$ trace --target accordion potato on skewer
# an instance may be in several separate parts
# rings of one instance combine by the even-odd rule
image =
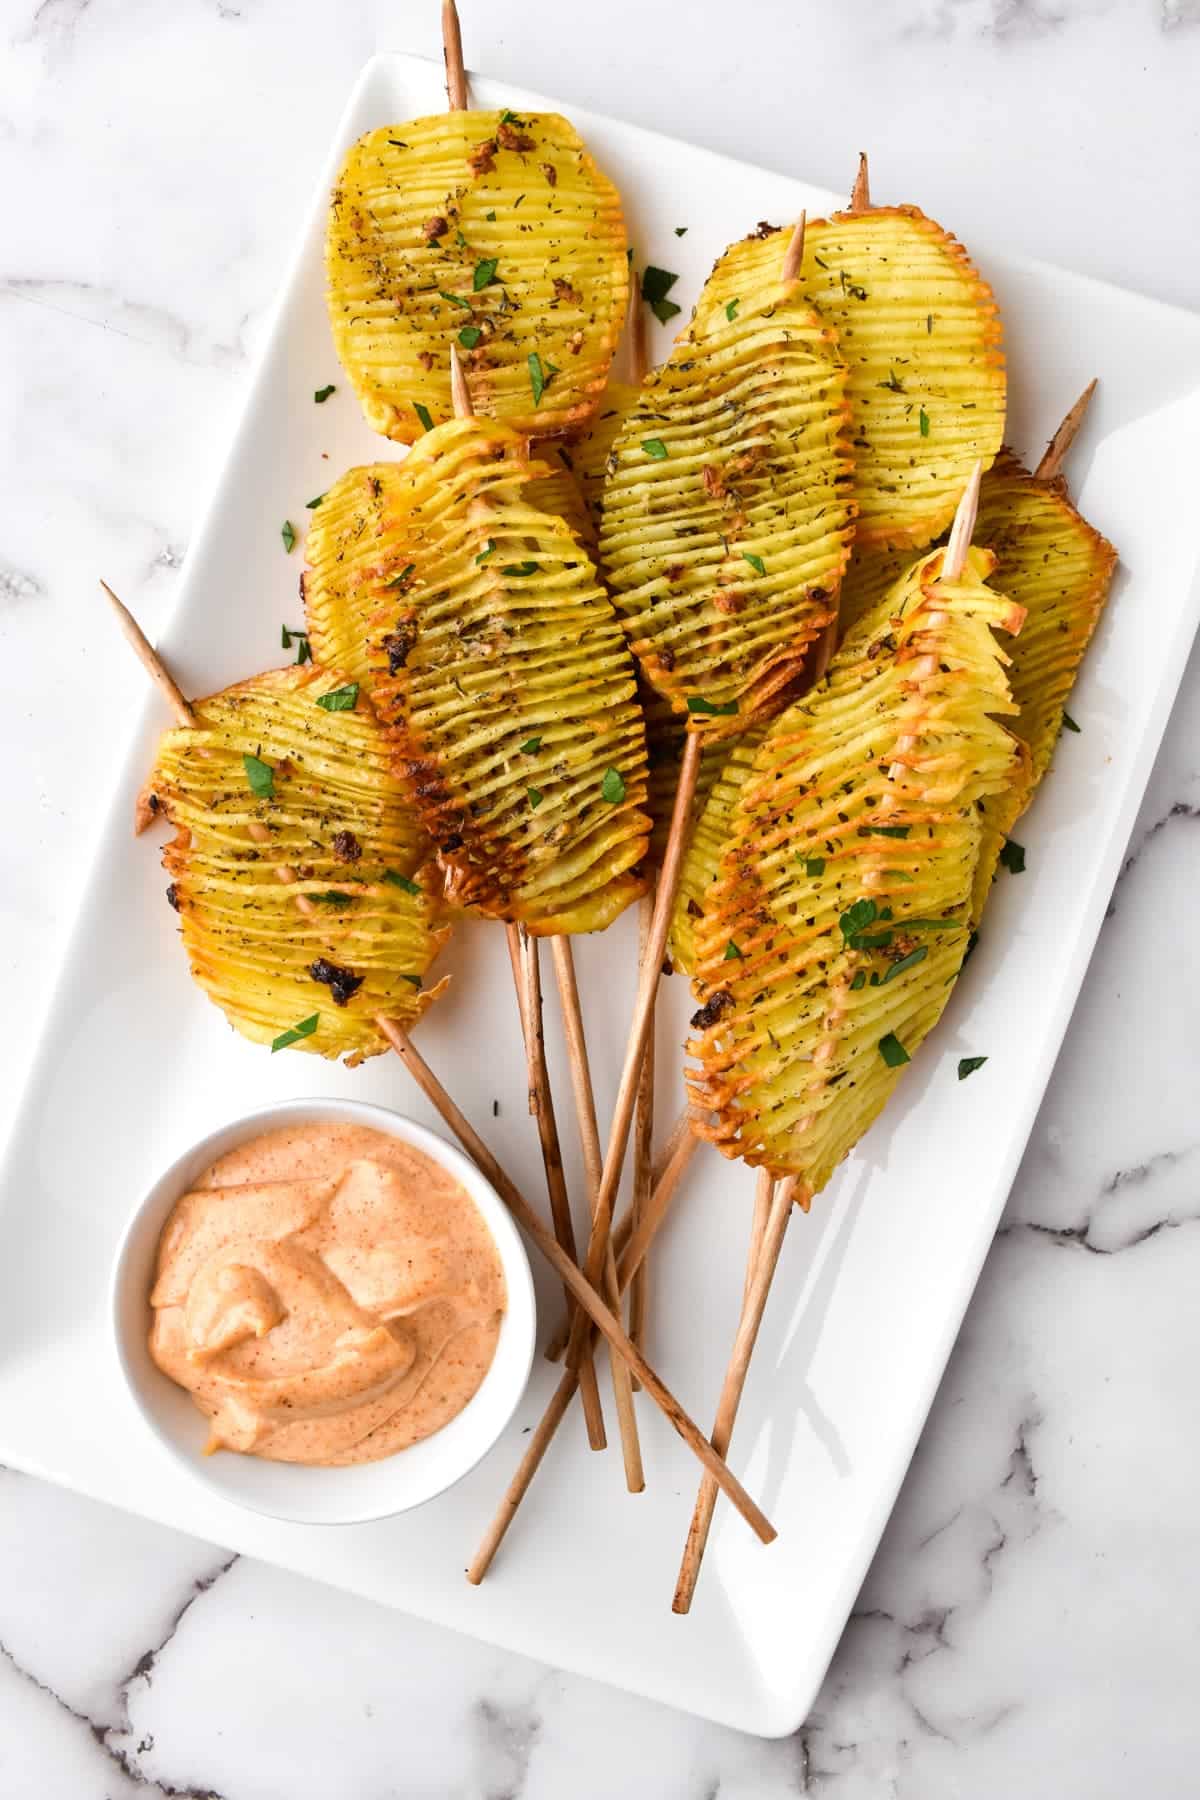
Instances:
[[[985,584],[995,558],[972,549],[957,580],[939,579],[946,551],[922,558],[843,645],[820,688],[773,723],[747,772],[703,919],[696,922],[696,1036],[689,1048],[700,1067],[688,1077],[693,1103],[716,1116],[700,1129],[723,1153],[798,1179],[807,1194],[817,1192],[881,1110],[907,1061],[940,1016],[968,945],[973,879],[984,844],[979,801],[1004,790],[1019,767],[1019,751],[997,717],[1015,713],[994,628],[1019,630],[1023,611]]]
[[[303,1049],[354,1063],[390,1048],[376,1015],[412,1024],[441,989],[424,990],[424,975],[450,933],[421,878],[432,847],[394,784],[385,736],[367,707],[354,704],[354,686],[311,665],[264,673],[192,704],[196,725],[167,731],[161,741],[149,784],[157,806],[178,831],[162,855],[193,976],[243,1036],[274,1045],[281,1036]]]
[[[807,300],[837,332],[839,349],[848,367],[847,391],[852,415],[853,493],[857,508],[856,549],[869,545],[922,549],[948,526],[974,463],[991,464],[1002,443],[1006,402],[1006,381],[998,312],[990,290],[956,239],[914,207],[872,207],[856,189],[857,207],[807,224],[799,284]],[[696,309],[695,329],[709,329],[777,267],[786,236],[768,229],[731,247],[715,266]]]
[[[314,654],[339,649],[353,663],[345,641],[370,632],[365,675],[373,703],[388,731],[396,768],[436,845],[453,902],[524,923],[537,934],[601,929],[640,893],[649,822],[644,812],[646,751],[632,665],[616,619],[585,551],[565,523],[528,503],[538,469],[519,434],[490,420],[468,418],[450,422],[427,436],[381,486],[379,513],[351,556],[338,556],[336,509],[314,528],[304,594]]]
[[[524,433],[543,437],[574,431],[590,416],[602,392],[625,310],[628,278],[624,221],[618,192],[592,161],[570,122],[556,114],[515,114],[505,111],[453,111],[371,131],[349,149],[332,196],[326,250],[329,315],[337,354],[374,429],[400,442],[414,443],[425,429],[453,416],[447,357],[452,343],[460,348],[477,412],[506,420]]]
[[[1012,454],[1004,453],[982,483],[976,539],[994,552],[998,560],[997,577],[1008,594],[1026,609],[1027,621],[1012,648],[1011,686],[1019,711],[1012,729],[1030,746],[1033,785],[1045,774],[1061,729],[1064,706],[1106,600],[1117,561],[1116,549],[1073,507],[1061,478],[1046,480],[1028,472]]]
[[[781,705],[803,674],[809,649],[834,615],[836,596],[848,554],[852,515],[844,368],[831,332],[817,318],[793,281],[780,278],[782,247],[728,318],[707,312],[678,340],[667,363],[647,377],[636,405],[624,416],[609,455],[601,505],[600,557],[634,651],[647,678],[696,734],[731,738]]]

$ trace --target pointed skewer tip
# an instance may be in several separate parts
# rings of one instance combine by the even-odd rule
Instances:
[[[940,580],[956,581],[961,575],[973,536],[977,514],[983,468],[982,460],[977,460],[958,504],[944,556]]]
[[[788,243],[781,270],[781,280],[786,283],[797,279],[803,258],[806,227],[806,212],[801,212]]]
[[[459,419],[474,417],[474,410],[467,378],[459,357],[457,347],[452,344],[450,348],[450,368],[451,388],[454,416]]]
[[[1078,435],[1098,381],[1093,377],[1062,421],[1050,441],[1044,454],[1035,471],[1035,478],[1046,482],[1054,480],[1059,476],[1064,461]]]
[[[451,111],[465,111],[468,105],[466,76],[463,59],[461,28],[455,0],[443,0],[442,11],[442,30],[448,104]]]
[[[858,169],[851,195],[849,209],[853,213],[864,212],[871,209],[868,160],[866,152],[860,152]]]

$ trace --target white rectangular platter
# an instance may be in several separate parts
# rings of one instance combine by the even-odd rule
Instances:
[[[903,1477],[1001,1211],[1074,1004],[1200,612],[1194,508],[1200,465],[1200,319],[1050,269],[992,256],[965,219],[951,219],[998,291],[1013,377],[1010,441],[1034,454],[1086,379],[1099,373],[1103,385],[1070,472],[1083,511],[1119,545],[1124,567],[1070,708],[1082,731],[1066,739],[1021,835],[1028,871],[998,881],[977,954],[887,1115],[788,1239],[734,1442],[734,1463],[781,1531],[768,1550],[722,1505],[691,1617],[673,1617],[669,1603],[696,1482],[696,1465],[647,1404],[640,1409],[649,1488],[637,1499],[624,1494],[619,1454],[589,1455],[577,1416],[569,1417],[484,1587],[468,1587],[462,1572],[557,1376],[542,1359],[509,1434],[467,1481],[417,1513],[373,1526],[338,1529],[279,1525],[232,1509],[168,1462],[125,1400],[108,1339],[106,1297],[110,1258],[123,1219],[152,1177],[186,1142],[252,1104],[299,1094],[359,1094],[437,1123],[394,1058],[352,1073],[303,1055],[269,1056],[239,1039],[190,983],[152,844],[130,837],[133,800],[165,716],[148,698],[109,816],[7,1159],[0,1227],[0,1460],[413,1613],[763,1735],[792,1731],[809,1709]],[[327,189],[344,146],[365,129],[442,108],[441,68],[415,57],[381,57],[367,66],[347,110],[220,482],[196,536],[164,648],[187,691],[202,693],[280,660],[280,623],[299,624],[299,554],[283,554],[279,528],[348,465],[382,455],[334,361],[324,308],[321,247]],[[681,271],[676,295],[687,309],[718,251],[757,222],[825,212],[838,197],[522,91],[474,81],[477,104],[566,110],[624,194],[636,258]],[[745,1171],[703,1151],[653,1262],[650,1356],[701,1421],[711,1416],[739,1299],[753,1183]],[[502,935],[495,926],[465,925],[448,955],[454,989],[421,1026],[422,1049],[531,1195],[543,1191]],[[632,997],[633,927],[628,919],[578,951],[602,1116],[612,1097]],[[678,1066],[689,1001],[680,978],[665,983],[660,1018],[660,1117],[665,1130],[683,1099]],[[568,1140],[567,1086],[553,1002],[549,1027]],[[962,1054],[987,1054],[987,1067],[960,1086],[955,1065]],[[559,1314],[552,1284],[541,1280],[543,1336]],[[314,408],[313,391],[331,381],[337,395]]]

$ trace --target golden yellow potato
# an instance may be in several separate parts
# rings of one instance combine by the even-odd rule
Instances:
[[[817,319],[794,282],[782,283],[776,266],[730,311],[684,332],[666,364],[647,377],[636,404],[625,412],[605,461],[599,536],[600,560],[643,674],[693,731],[711,739],[733,737],[782,706],[804,678],[810,649],[834,614],[851,531],[850,464],[846,434],[845,372],[831,332]]]
[[[1006,384],[1000,322],[993,296],[956,239],[914,207],[875,207],[808,222],[800,278],[801,291],[836,332],[847,367],[857,511],[855,550],[871,545],[923,548],[948,525],[976,459],[989,466],[1001,447],[1005,420]],[[766,230],[729,248],[713,270],[697,308],[696,325],[702,328],[755,286],[782,256],[787,232]]]
[[[941,1014],[969,941],[974,876],[984,842],[979,800],[1004,790],[1019,766],[1018,748],[997,717],[1015,712],[994,628],[1019,629],[1022,610],[985,585],[994,558],[972,549],[960,580],[940,581],[942,552],[920,559],[837,653],[824,683],[770,724],[736,793],[729,831],[695,931],[697,1011],[688,1089],[702,1122],[696,1128],[727,1154],[799,1180],[802,1194],[816,1193],[884,1106],[904,1066]]]
[[[591,415],[602,392],[626,308],[629,277],[623,216],[617,191],[593,162],[570,123],[556,114],[515,115],[505,112],[449,112],[370,132],[350,148],[333,191],[326,238],[327,303],[337,353],[373,429],[406,444],[452,416],[449,349],[458,345],[476,412],[504,419],[524,433],[545,436],[574,431]]]
[[[422,868],[433,852],[392,776],[390,747],[369,708],[344,678],[311,667],[293,667],[250,678],[194,704],[199,729],[176,728],[163,735],[150,781],[153,803],[178,829],[162,856],[193,976],[239,1032],[260,1043],[301,1049],[354,1063],[390,1048],[375,1019],[381,1014],[410,1026],[438,993],[423,986],[430,965],[449,935]]]

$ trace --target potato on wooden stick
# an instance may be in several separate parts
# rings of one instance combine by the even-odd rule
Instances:
[[[882,1108],[900,1071],[941,1013],[968,944],[974,869],[985,844],[979,802],[1010,784],[1018,749],[995,715],[1014,712],[992,628],[1019,630],[1023,614],[983,582],[994,560],[970,549],[983,470],[978,463],[961,498],[946,550],[922,558],[837,653],[825,684],[772,723],[749,765],[731,812],[710,908],[697,924],[696,1037],[691,1048],[703,1072],[688,1079],[694,1103],[714,1118],[698,1131],[780,1181],[760,1240],[753,1230],[742,1315],[719,1405],[713,1441],[726,1449],[794,1195],[804,1207]],[[689,1609],[716,1501],[702,1482],[682,1563],[673,1608]]]
[[[335,349],[372,428],[406,444],[451,415],[447,357],[451,343],[461,346],[472,374],[477,409],[531,435],[553,436],[576,431],[593,413],[607,376],[624,312],[628,278],[624,219],[618,192],[594,162],[570,122],[556,113],[516,115],[511,109],[469,111],[459,24],[453,7],[443,7],[443,25],[449,112],[372,130],[350,146],[332,194],[326,236],[327,303]]]
[[[718,1456],[693,1421],[627,1337],[623,1327],[537,1215],[415,1047],[403,1023],[381,1014],[375,1023],[443,1119],[496,1190],[518,1224],[524,1229],[618,1356],[625,1360],[672,1426],[729,1497],[763,1543],[770,1543],[777,1535],[769,1520]],[[139,632],[135,647],[144,661],[151,659],[161,666],[161,660]]]
[[[624,419],[609,459],[602,499],[601,552],[632,647],[648,679],[687,720],[688,729],[605,1161],[604,1175],[586,1266],[593,1276],[602,1265],[616,1190],[620,1181],[699,772],[702,738],[732,736],[784,703],[789,684],[802,679],[808,650],[826,624],[847,557],[851,509],[846,489],[851,468],[844,443],[844,369],[827,330],[799,298],[795,273],[805,242],[801,218],[779,265],[706,328],[689,327],[662,368],[646,379],[641,402]],[[661,527],[648,539],[647,522]]]

